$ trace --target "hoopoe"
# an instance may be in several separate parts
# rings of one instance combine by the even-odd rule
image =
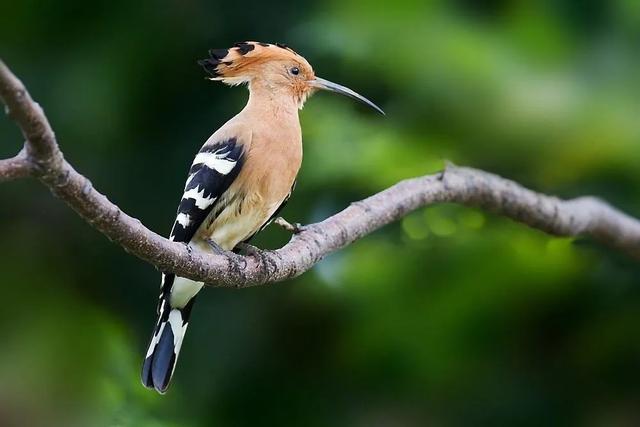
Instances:
[[[205,142],[192,163],[170,236],[171,240],[209,250],[233,250],[238,244],[249,240],[278,214],[290,196],[302,161],[302,137],[298,113],[309,96],[317,90],[322,89],[342,94],[363,102],[383,114],[382,110],[370,101],[350,89],[315,76],[312,66],[301,56],[285,45],[253,42],[242,42],[229,49],[209,50],[210,57],[198,62],[209,75],[209,79],[231,85],[248,84],[250,96],[244,109],[220,128]],[[204,284],[164,272],[161,279],[161,290],[157,311],[159,315],[142,368],[142,381],[145,386],[164,394],[173,374],[196,295]]]

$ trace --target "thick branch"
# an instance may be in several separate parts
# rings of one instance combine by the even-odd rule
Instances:
[[[26,150],[11,159],[0,161],[0,181],[31,175],[35,176],[90,224],[129,252],[163,270],[219,286],[249,286],[279,281],[302,274],[327,255],[421,207],[446,202],[450,202],[487,209],[548,233],[563,236],[587,236],[640,259],[640,222],[595,198],[587,197],[565,201],[531,191],[514,182],[480,170],[450,166],[443,173],[406,180],[364,200],[353,203],[344,210],[321,222],[306,226],[283,247],[274,251],[260,251],[250,256],[240,256],[232,253],[210,254],[168,240],[149,230],[136,219],[125,214],[92,186],[89,180],[77,172],[63,157],[44,113],[32,99],[20,82],[0,60],[0,95],[27,139]]]

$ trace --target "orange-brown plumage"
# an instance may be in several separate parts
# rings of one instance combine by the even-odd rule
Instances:
[[[289,197],[302,162],[302,139],[298,111],[314,90],[325,89],[358,99],[381,112],[373,103],[350,89],[317,77],[309,63],[301,56],[286,46],[255,42],[242,42],[229,49],[211,50],[209,58],[199,62],[209,74],[211,80],[218,80],[230,85],[247,83],[250,93],[246,107],[212,135],[197,154],[192,164],[170,238],[176,241],[208,250],[232,250],[240,243],[248,240],[274,217]],[[195,296],[204,285],[166,272],[162,277],[161,293],[158,309],[159,318],[146,355],[142,373],[143,384],[164,394],[173,373]]]
[[[200,61],[200,63],[211,76],[210,80],[218,80],[230,85],[236,85],[261,80],[286,89],[296,100],[298,105],[302,105],[308,96],[314,89],[308,82],[313,80],[315,76],[313,69],[307,60],[291,49],[283,45],[254,42],[242,42],[229,49],[222,49],[210,50],[210,58]],[[290,70],[296,66],[299,71],[299,75],[291,75]]]
[[[270,101],[267,95],[262,93],[263,87],[254,87],[250,100],[245,108],[235,117],[220,128],[208,141],[215,141],[235,137],[243,147],[245,160],[241,170],[225,194],[227,198],[219,206],[223,209],[215,216],[210,216],[205,224],[198,231],[197,236],[204,240],[213,239],[222,249],[231,250],[239,243],[255,234],[271,217],[287,197],[292,187],[302,162],[302,140],[296,105],[292,98],[285,97],[277,101]]]

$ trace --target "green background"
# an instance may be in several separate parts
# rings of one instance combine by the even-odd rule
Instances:
[[[640,265],[622,255],[587,240],[553,238],[490,213],[449,205],[420,210],[332,256],[298,279],[272,286],[241,290],[206,289],[196,306],[171,390],[163,397],[141,387],[138,373],[154,322],[159,278],[156,270],[108,241],[35,181],[25,180],[0,185],[0,424],[4,426],[400,426],[555,425],[630,426],[640,424]],[[386,109],[385,118],[345,98],[324,93],[314,96],[301,113],[306,155],[296,191],[283,215],[291,221],[314,222],[402,179],[438,171],[446,160],[492,171],[540,191],[560,196],[599,195],[632,215],[640,212],[640,1],[420,1],[368,2],[363,0],[218,2],[201,0],[107,1],[1,0],[0,55],[23,81],[48,115],[67,158],[116,204],[157,232],[168,234],[192,157],[207,137],[243,106],[248,92],[206,81],[196,62],[211,47],[224,48],[243,40],[287,43],[311,61],[318,75],[356,89]],[[21,147],[21,134],[8,118],[0,119],[0,156],[9,157]],[[254,242],[261,247],[276,248],[287,242],[287,233],[272,226]]]

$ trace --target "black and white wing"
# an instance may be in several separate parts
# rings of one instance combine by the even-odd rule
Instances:
[[[223,141],[205,145],[196,156],[192,165],[178,209],[177,216],[170,235],[171,240],[188,243],[213,209],[222,194],[226,191],[237,176],[242,167],[244,152],[243,147],[235,137]],[[171,273],[162,273],[160,298],[158,304],[158,318],[144,362],[141,377],[145,387],[154,388],[161,393],[165,392],[169,384],[182,343],[195,297],[203,284],[179,277]]]
[[[178,207],[177,216],[170,235],[170,240],[181,242],[189,242],[207,217],[222,194],[226,191],[237,176],[241,169],[244,157],[243,146],[234,137],[224,141],[205,145],[196,156],[191,167],[182,198]]]

